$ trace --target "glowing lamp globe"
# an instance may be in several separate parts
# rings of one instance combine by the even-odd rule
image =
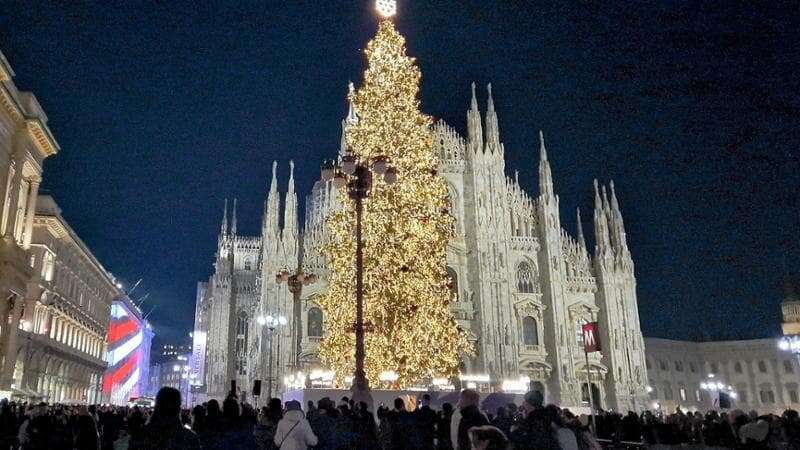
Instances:
[[[376,0],[376,9],[380,16],[387,19],[395,15],[397,6],[395,0]]]

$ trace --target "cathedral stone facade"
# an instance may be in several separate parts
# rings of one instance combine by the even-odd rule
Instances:
[[[475,355],[464,357],[460,372],[486,389],[498,388],[504,380],[524,380],[532,388],[545,392],[546,401],[571,406],[585,405],[590,393],[602,406],[620,409],[641,409],[647,406],[647,383],[643,339],[640,329],[634,267],[614,186],[594,186],[594,253],[587,249],[579,211],[575,238],[562,227],[560,205],[543,136],[539,147],[539,194],[525,193],[517,179],[506,176],[504,153],[490,86],[487,108],[482,118],[473,84],[465,138],[441,120],[433,126],[435,149],[440,159],[440,173],[448,182],[455,233],[448,250],[448,267],[454,299],[451,310],[476,347]],[[239,388],[247,391],[255,379],[273,381],[273,393],[284,390],[284,376],[323,368],[316,355],[318,343],[324,335],[324,318],[314,299],[325,290],[328,272],[320,248],[326,237],[325,217],[337,204],[335,187],[319,180],[306,200],[305,225],[301,228],[291,165],[287,192],[281,196],[277,187],[277,167],[273,162],[273,174],[264,209],[260,236],[242,236],[237,230],[235,201],[229,222],[227,206],[218,240],[215,272],[198,288],[195,339],[203,339],[205,348],[194,354],[203,372],[197,374],[208,397],[222,397],[230,390],[230,380],[237,380]],[[297,306],[292,293],[275,276],[282,269],[293,271],[299,267],[320,277],[318,282],[302,288]],[[598,321],[603,352],[591,354],[587,363],[582,348],[581,324]],[[287,325],[273,328],[261,325],[267,315],[287,317]],[[359,117],[352,108],[342,123],[343,130]],[[591,390],[586,387],[587,374],[592,380]]]

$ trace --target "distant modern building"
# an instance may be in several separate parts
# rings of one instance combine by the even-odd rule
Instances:
[[[4,55],[0,51],[0,323],[5,324],[0,331],[0,397],[40,395],[46,391],[60,395],[79,395],[79,391],[64,393],[68,386],[63,370],[55,375],[60,381],[42,380],[31,372],[33,368],[29,363],[27,367],[28,374],[25,380],[21,379],[25,372],[25,360],[20,362],[18,355],[20,345],[18,338],[19,331],[24,324],[23,319],[30,323],[35,305],[48,301],[43,287],[36,281],[42,277],[32,263],[31,249],[39,187],[42,180],[42,166],[45,159],[57,153],[60,148],[47,125],[48,119],[37,99],[32,93],[19,90],[13,80],[15,74]],[[25,358],[32,357],[30,352]]]
[[[623,409],[642,408],[647,398],[644,344],[640,328],[634,267],[615,185],[587,187],[587,195],[594,195],[594,218],[584,222],[577,213],[577,228],[571,233],[562,226],[560,202],[550,163],[558,160],[558,152],[550,153],[542,137],[538,145],[538,193],[525,192],[516,175],[509,176],[490,85],[485,115],[480,111],[473,84],[464,137],[443,121],[435,124],[431,130],[441,176],[447,181],[455,234],[448,247],[447,265],[453,297],[451,311],[476,348],[476,354],[462,357],[461,372],[481,389],[489,390],[511,385],[543,391],[546,401],[568,406],[587,406],[590,395],[602,401],[600,406]],[[263,210],[261,232],[247,237],[237,230],[236,204],[229,224],[227,208],[218,239],[214,274],[198,288],[196,323],[202,323],[206,342],[204,384],[209,397],[222,398],[229,391],[231,379],[246,393],[257,379],[274,382],[273,392],[285,391],[284,378],[296,373],[325,369],[317,356],[318,344],[324,337],[324,316],[315,299],[325,291],[329,272],[320,250],[327,238],[325,218],[338,207],[337,190],[331,182],[318,181],[306,201],[304,228],[298,222],[298,203],[291,163],[286,195],[279,193],[275,166]],[[301,264],[320,279],[303,290],[298,310],[286,284],[277,283],[275,274],[282,269],[295,270]],[[581,328],[586,322],[598,322],[602,351],[584,358]],[[289,323],[270,334],[262,324],[267,314],[285,316]],[[582,228],[593,222],[596,247],[588,248]],[[343,131],[359,117],[352,107],[342,123]]]
[[[191,369],[190,365],[191,353],[185,353],[164,361],[151,365],[151,372],[149,392],[153,397],[163,387],[171,387],[180,390],[182,400],[184,407],[188,407],[198,402],[192,402],[190,392],[190,375]]]
[[[150,325],[143,317],[140,309],[134,305],[129,296],[125,295],[114,300],[111,310],[111,321],[108,334],[108,347],[107,358],[108,368],[103,379],[103,389],[104,399],[113,404],[124,405],[132,398],[142,397],[148,395],[150,362],[150,353],[154,334]]]
[[[185,343],[171,343],[163,344],[159,347],[158,352],[155,356],[154,360],[159,361],[164,361],[171,360],[180,355],[184,355],[192,352],[192,342],[187,342]]]

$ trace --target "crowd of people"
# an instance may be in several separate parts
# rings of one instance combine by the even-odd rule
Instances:
[[[701,448],[764,449],[800,449],[800,418],[795,410],[787,410],[782,416],[749,414],[737,410],[726,412],[656,414],[651,412],[620,414],[600,410],[596,417],[596,431],[591,416],[573,414],[568,410],[545,404],[539,392],[529,392],[520,406],[510,403],[490,413],[480,410],[480,394],[472,390],[463,390],[456,405],[445,403],[436,409],[432,408],[430,395],[425,394],[411,409],[400,397],[391,405],[379,405],[374,416],[367,404],[344,397],[337,402],[327,398],[305,404],[305,412],[299,402],[272,399],[259,410],[231,395],[221,403],[211,400],[190,410],[182,410],[180,392],[172,388],[161,388],[154,408],[103,406],[75,406],[0,402],[0,450],[302,450],[306,449],[327,450],[598,450],[604,448],[638,448],[679,446]]]

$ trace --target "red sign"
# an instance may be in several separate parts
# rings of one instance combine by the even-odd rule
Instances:
[[[582,330],[584,347],[584,351],[587,353],[601,351],[601,346],[599,338],[599,327],[597,322],[593,322],[589,323],[584,323],[582,326]]]

